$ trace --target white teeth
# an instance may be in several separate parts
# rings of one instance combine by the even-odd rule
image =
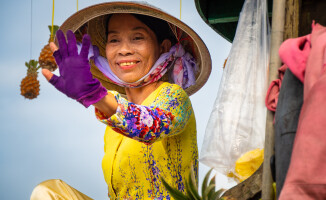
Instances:
[[[137,63],[135,62],[125,62],[121,63],[118,65],[123,66],[127,66],[132,65]]]

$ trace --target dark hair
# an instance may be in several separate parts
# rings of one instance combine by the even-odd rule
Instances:
[[[173,33],[169,25],[166,21],[153,17],[145,15],[135,14],[130,14],[132,15],[147,26],[153,31],[157,38],[158,43],[161,44],[165,39],[169,39],[173,45],[177,42],[176,38]],[[108,35],[108,27],[110,19],[112,16],[112,14],[110,14],[107,19],[106,22],[106,39]]]

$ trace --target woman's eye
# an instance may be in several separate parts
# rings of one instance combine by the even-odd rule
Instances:
[[[109,43],[115,43],[119,41],[116,39],[111,39],[110,38]]]
[[[144,39],[144,37],[138,36],[133,38],[135,39],[133,40],[140,40]]]

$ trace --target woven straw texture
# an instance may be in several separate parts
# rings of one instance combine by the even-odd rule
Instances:
[[[112,2],[108,3],[104,3],[91,6],[77,12],[68,18],[59,28],[65,33],[67,30],[71,30],[75,33],[77,40],[81,41],[83,34],[89,34],[92,40],[92,44],[98,46],[100,51],[101,56],[105,57],[106,35],[105,36],[106,21],[108,14],[121,13],[129,13],[146,15],[158,18],[169,22],[172,29],[176,36],[182,44],[186,51],[192,54],[196,60],[197,64],[199,68],[199,72],[196,77],[196,84],[190,87],[185,90],[189,96],[198,91],[206,82],[211,72],[211,60],[210,55],[206,46],[198,35],[188,26],[178,19],[152,6],[145,4],[126,2]],[[98,79],[107,89],[117,91],[120,93],[125,94],[124,88],[114,84],[107,78],[102,73],[91,61],[91,71],[94,77]]]

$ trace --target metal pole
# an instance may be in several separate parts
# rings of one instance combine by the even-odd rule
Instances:
[[[286,0],[274,0],[273,4],[272,23],[271,36],[270,63],[269,64],[269,84],[273,80],[278,79],[278,69],[281,65],[281,61],[279,57],[278,52],[280,46],[283,41],[284,30],[285,12],[285,4]],[[270,159],[274,152],[274,130],[273,121],[274,117],[273,112],[269,111],[267,112],[266,125],[265,139],[264,160],[263,170],[262,187],[262,200],[274,200],[274,195],[272,187],[273,180],[272,179],[270,167]]]

